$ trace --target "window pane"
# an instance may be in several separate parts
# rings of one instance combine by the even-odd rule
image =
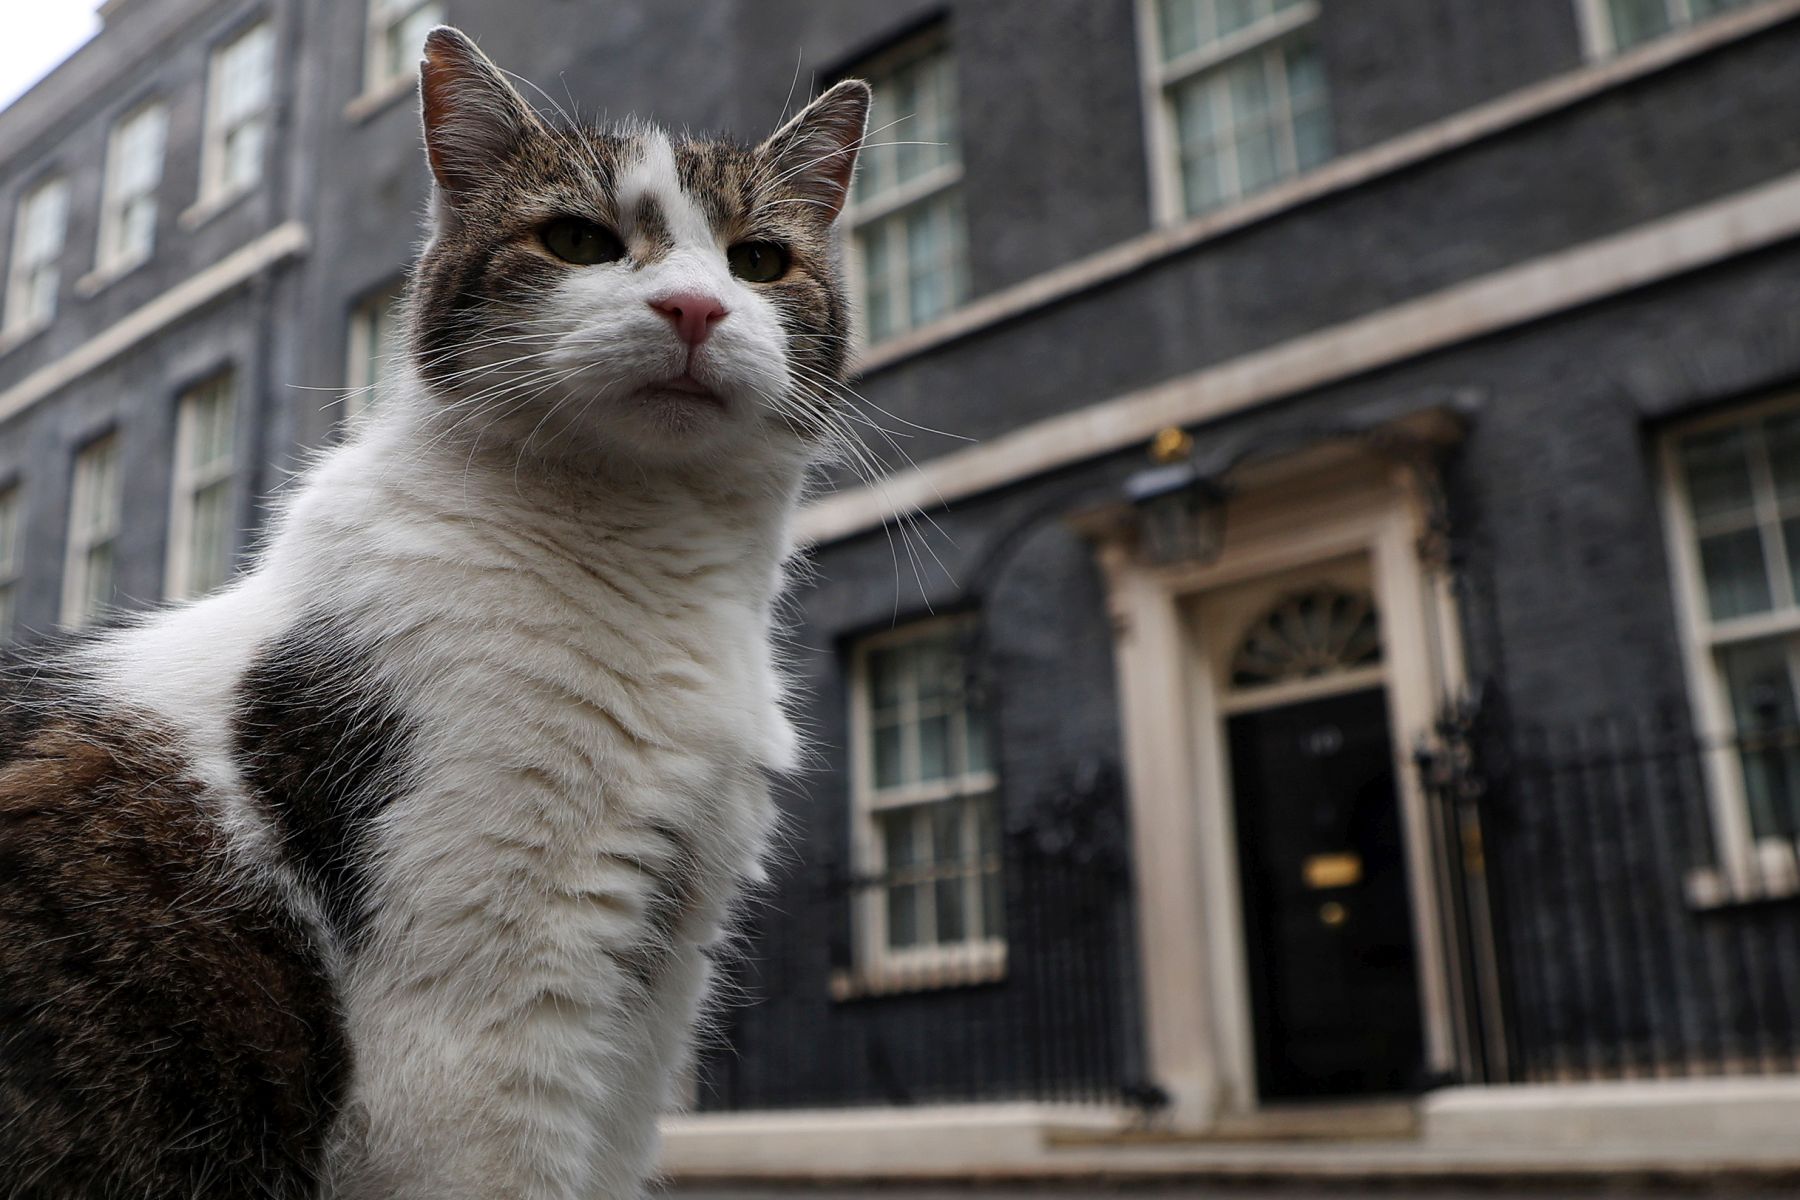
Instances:
[[[1700,539],[1700,553],[1710,615],[1715,621],[1768,610],[1772,603],[1759,530],[1754,528]]]
[[[958,874],[938,879],[934,885],[935,900],[936,940],[940,945],[966,941],[970,935],[967,920],[968,907],[966,893],[968,886],[968,877]]]
[[[1672,28],[1667,0],[1608,0],[1615,46],[1625,48],[1668,31]]]
[[[1326,103],[1322,62],[1315,43],[1310,38],[1290,44],[1285,51],[1285,73],[1292,116],[1296,171],[1307,170],[1330,159],[1332,151],[1332,132]]]
[[[1158,0],[1157,11],[1162,57],[1165,62],[1177,58],[1198,48],[1202,41],[1202,0]]]
[[[922,704],[936,703],[954,695],[959,689],[958,671],[953,657],[955,649],[950,639],[933,639],[917,643],[911,650],[913,659],[918,701]]]
[[[1322,108],[1315,108],[1297,114],[1294,123],[1294,135],[1297,170],[1304,171],[1324,163],[1332,156],[1333,137],[1328,113]]]
[[[1267,123],[1246,130],[1241,134],[1236,146],[1240,194],[1247,195],[1260,190],[1287,174],[1282,168],[1279,142],[1275,128]]]
[[[943,779],[951,774],[949,738],[950,734],[950,719],[948,715],[937,715],[922,719],[918,727],[919,749],[919,782],[931,782]]]
[[[1763,435],[1773,485],[1778,499],[1784,502],[1800,501],[1800,413],[1790,413],[1767,420],[1763,426]]]
[[[950,800],[928,806],[932,844],[932,862],[938,867],[954,867],[962,864],[967,856],[964,827],[968,802],[961,800]]]
[[[1216,0],[1217,32],[1221,39],[1267,15],[1269,11],[1267,0]]]
[[[1316,101],[1323,96],[1325,89],[1322,60],[1316,42],[1309,37],[1288,44],[1283,53],[1287,88],[1290,100],[1296,107]]]
[[[1223,73],[1228,91],[1233,122],[1240,126],[1251,123],[1266,116],[1271,105],[1271,93],[1265,59],[1259,55],[1248,60],[1237,62]]]
[[[265,122],[259,118],[232,130],[226,137],[224,179],[227,190],[249,187],[260,178],[266,132]]]
[[[888,788],[898,786],[906,782],[903,754],[903,733],[899,724],[876,726],[873,741],[874,775],[876,788]]]
[[[1800,803],[1800,746],[1792,742],[1794,727],[1800,723],[1800,709],[1796,705],[1788,647],[1784,641],[1772,640],[1728,647],[1719,655],[1741,741],[1740,759],[1754,836],[1794,835],[1796,810]],[[1781,736],[1758,737],[1778,730]]]
[[[916,884],[890,886],[887,895],[888,943],[891,948],[899,949],[918,945],[921,941],[921,925],[920,905],[923,898],[923,886]]]
[[[951,234],[949,217],[944,204],[932,203],[909,210],[905,217],[907,268],[909,280],[909,324],[921,325],[949,309],[954,302],[952,250],[948,240]]]
[[[17,569],[18,536],[18,492],[15,487],[0,496],[0,577],[10,578]]]
[[[109,541],[90,547],[85,557],[82,616],[89,617],[98,614],[111,604],[113,592],[113,548]]]
[[[918,836],[921,812],[920,807],[914,806],[888,812],[878,817],[882,828],[885,867],[889,873],[903,872],[922,863]]]
[[[1682,445],[1681,458],[1694,518],[1702,522],[1721,517],[1750,517],[1754,504],[1749,459],[1748,434],[1741,427],[1690,437]]]
[[[991,769],[991,765],[985,715],[976,710],[965,714],[965,748],[966,762],[963,770],[969,773],[981,773]]]
[[[879,341],[898,332],[897,315],[892,304],[890,267],[887,260],[888,246],[885,223],[877,223],[858,231],[857,238],[863,285],[863,311],[870,341]]]
[[[190,541],[185,595],[192,596],[210,591],[225,581],[230,572],[231,529],[230,514],[231,480],[227,478],[201,489],[194,495],[190,529]]]
[[[1777,639],[1730,646],[1720,651],[1720,660],[1730,692],[1737,729],[1744,732],[1786,727],[1796,723],[1797,713],[1786,644]]]

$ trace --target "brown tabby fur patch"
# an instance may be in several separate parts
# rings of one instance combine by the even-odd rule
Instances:
[[[228,872],[220,833],[202,812],[202,795],[167,742],[138,724],[96,714],[64,715],[0,697],[0,866],[0,1192],[19,1200],[83,1197],[302,1197],[313,1193],[329,1124],[347,1076],[347,1053],[338,1011],[314,946],[273,894]]]

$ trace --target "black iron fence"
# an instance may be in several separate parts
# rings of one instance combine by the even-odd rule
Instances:
[[[703,1111],[1012,1100],[1155,1102],[1155,1090],[1144,1087],[1121,795],[1113,772],[1097,772],[1044,798],[1006,824],[994,859],[975,857],[866,877],[820,868],[795,874],[775,895],[732,970],[723,1018],[699,1059],[695,1102]],[[956,928],[919,929],[915,914],[901,932],[899,908],[915,902],[914,892],[942,886],[960,894]]]
[[[1800,1069],[1800,870],[1796,870],[1796,832],[1800,830],[1800,730],[1772,730],[1725,743],[1696,738],[1676,716],[1610,720],[1562,730],[1511,727],[1491,710],[1472,706],[1445,719],[1437,748],[1420,760],[1442,846],[1450,941],[1465,1022],[1461,1031],[1464,1074],[1489,1081],[1551,1081],[1793,1072]]]

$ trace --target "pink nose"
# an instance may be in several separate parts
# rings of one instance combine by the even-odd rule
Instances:
[[[673,294],[648,302],[650,307],[670,320],[681,340],[690,347],[697,347],[706,341],[712,331],[713,326],[727,315],[727,311],[717,299],[701,293],[683,292]]]

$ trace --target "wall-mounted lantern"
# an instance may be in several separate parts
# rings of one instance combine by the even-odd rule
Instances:
[[[1193,438],[1184,430],[1172,426],[1161,431],[1152,442],[1150,454],[1156,465],[1132,476],[1125,482],[1126,495],[1137,515],[1140,544],[1147,559],[1159,565],[1213,562],[1224,547],[1227,490],[1192,460]]]

